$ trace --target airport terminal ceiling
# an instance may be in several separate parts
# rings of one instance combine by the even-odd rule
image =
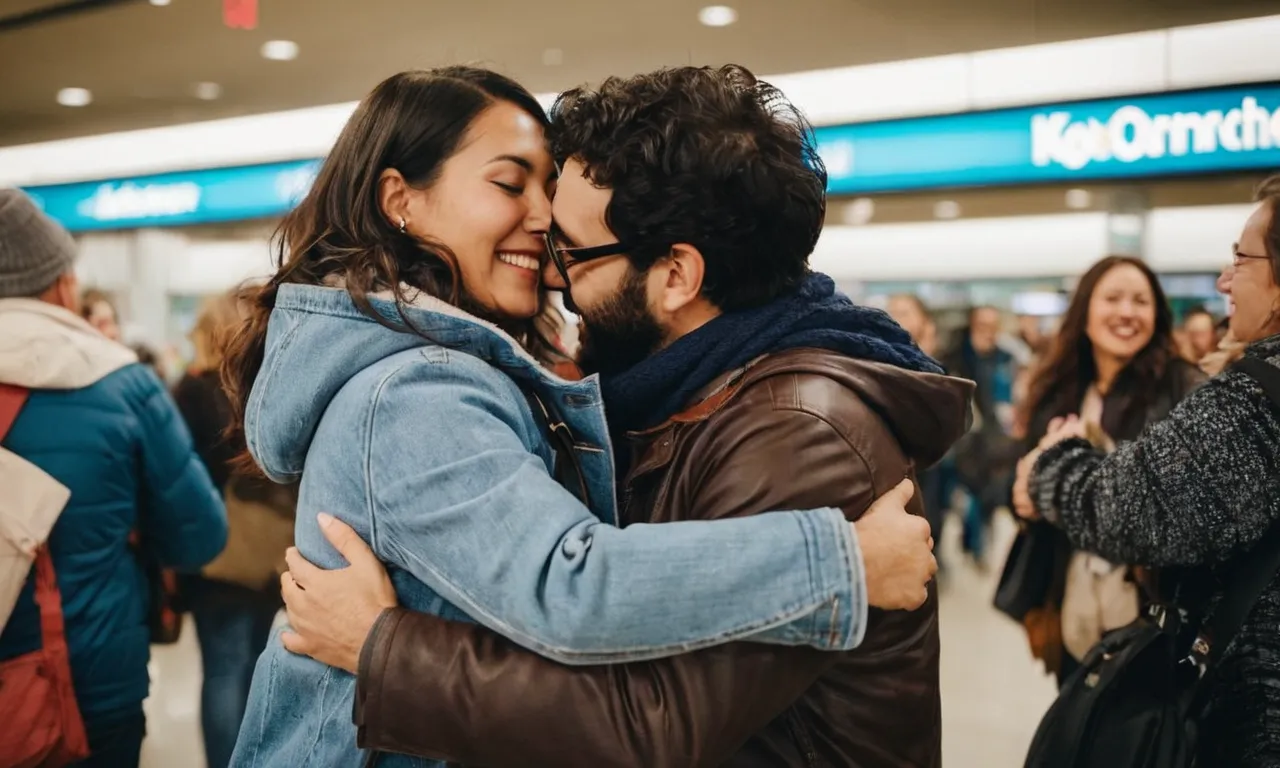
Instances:
[[[487,0],[483,2],[430,2],[415,0],[259,0],[258,27],[251,31],[227,29],[218,0],[0,0],[0,146],[355,100],[377,80],[397,70],[461,62],[481,62],[516,76],[536,92],[552,91],[601,78],[679,64],[740,62],[763,74],[879,62],[1138,31],[1276,13],[1277,0],[1124,0],[731,0],[739,20],[728,27],[712,28],[698,23],[701,1],[655,0],[641,3],[616,0]],[[58,105],[55,94],[68,86],[91,90],[93,103],[79,110]],[[296,60],[270,61],[261,56],[263,44],[274,39],[297,43]]]

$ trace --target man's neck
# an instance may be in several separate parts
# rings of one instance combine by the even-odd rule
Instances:
[[[663,350],[679,339],[699,329],[722,314],[721,310],[705,299],[701,299],[687,306],[675,315],[664,330],[665,334],[662,346]]]
[[[64,291],[60,290],[60,284],[56,283],[41,294],[32,298],[44,303],[64,309],[75,313],[78,309],[68,305],[64,298]]]

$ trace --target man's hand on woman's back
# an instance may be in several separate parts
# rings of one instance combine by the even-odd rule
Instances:
[[[320,526],[326,538],[350,565],[345,568],[326,571],[314,565],[301,556],[295,548],[290,548],[286,556],[289,569],[280,579],[291,631],[282,635],[282,642],[289,651],[307,656],[352,673],[357,671],[360,652],[369,633],[381,612],[398,604],[397,597],[386,570],[375,554],[353,529],[330,515],[321,514]]]

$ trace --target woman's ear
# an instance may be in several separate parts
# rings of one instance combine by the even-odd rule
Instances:
[[[401,174],[397,169],[388,168],[380,174],[378,185],[378,195],[380,208],[387,221],[395,228],[403,230],[407,224],[408,214],[408,198],[409,186]]]

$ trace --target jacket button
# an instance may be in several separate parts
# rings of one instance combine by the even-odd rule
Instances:
[[[589,548],[591,544],[591,536],[584,539],[566,539],[562,545],[562,552],[566,557],[575,558],[586,552]]]

